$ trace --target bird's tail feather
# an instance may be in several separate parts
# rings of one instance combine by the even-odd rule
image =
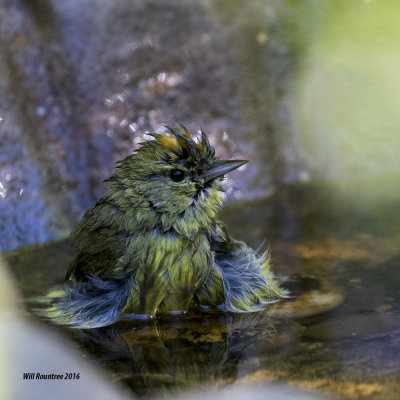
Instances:
[[[282,298],[290,297],[287,291],[279,287],[276,279],[270,269],[268,252],[259,256],[248,246],[241,242],[241,246],[232,253],[232,257],[216,259],[216,266],[220,270],[223,280],[225,295],[225,306],[229,311],[238,312],[252,312],[262,310],[269,304],[277,302]]]
[[[82,329],[87,329],[100,327],[112,324],[119,320],[122,317],[120,312],[126,303],[130,293],[132,282],[130,277],[119,280],[111,280],[103,281],[98,276],[93,276],[86,282],[80,282],[75,284],[73,288],[66,288],[62,290],[52,290],[46,296],[35,299],[36,306],[34,311],[40,315],[51,320],[56,323]]]

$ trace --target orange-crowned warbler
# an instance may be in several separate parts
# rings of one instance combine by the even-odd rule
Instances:
[[[137,151],[120,162],[108,183],[108,191],[86,213],[72,233],[72,238],[78,253],[67,274],[65,291],[58,295],[50,294],[46,297],[47,307],[41,312],[56,322],[82,328],[93,328],[111,324],[130,314],[149,317],[175,311],[185,311],[194,306],[222,306],[230,312],[251,312],[260,310],[286,296],[286,292],[279,287],[270,268],[267,254],[259,255],[244,243],[232,239],[216,214],[222,204],[221,181],[224,175],[246,163],[242,160],[219,160],[205,133],[201,130],[201,140],[195,142],[182,124],[179,129],[168,127],[165,134],[151,134],[155,139],[144,142]]]

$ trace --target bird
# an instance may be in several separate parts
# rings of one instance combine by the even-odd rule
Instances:
[[[71,234],[77,255],[67,271],[64,289],[48,293],[41,314],[57,323],[83,329],[96,328],[113,324],[124,318],[156,318],[167,314],[184,313],[194,307],[221,309],[232,313],[256,312],[288,296],[288,292],[280,286],[270,267],[270,253],[259,254],[244,243],[231,238],[217,214],[222,206],[224,189],[221,183],[227,173],[245,164],[248,160],[220,160],[202,128],[200,138],[194,138],[183,124],[178,127],[165,125],[164,133],[150,133],[151,139],[139,143],[140,147],[127,157],[117,163],[114,174],[105,181],[109,189],[84,215]]]

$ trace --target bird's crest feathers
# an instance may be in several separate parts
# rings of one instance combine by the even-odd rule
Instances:
[[[154,133],[147,133],[155,139],[147,142],[149,145],[154,146],[162,150],[170,151],[182,158],[187,159],[203,160],[215,158],[215,149],[211,146],[207,137],[203,130],[201,130],[201,140],[197,143],[184,125],[180,124],[180,128],[165,126],[167,130],[164,134]]]

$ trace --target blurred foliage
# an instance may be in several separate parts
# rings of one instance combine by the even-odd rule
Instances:
[[[323,180],[350,180],[354,183],[360,180],[370,179],[398,181],[400,170],[398,151],[400,144],[400,115],[398,111],[400,94],[400,79],[397,72],[400,66],[400,54],[398,50],[400,39],[400,3],[393,1],[338,1],[332,2],[327,1],[317,2],[309,1],[302,3],[299,24],[294,31],[298,34],[293,42],[301,62],[295,76],[296,112],[300,128],[301,152],[316,177]],[[384,196],[399,190],[394,186],[372,194]]]

